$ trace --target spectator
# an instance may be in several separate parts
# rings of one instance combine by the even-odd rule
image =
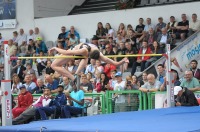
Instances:
[[[126,55],[130,55],[137,54],[137,50],[135,46],[134,48],[131,44],[131,42],[126,42],[125,45],[126,49],[125,53]],[[138,58],[134,57],[128,57],[129,63],[130,64],[127,64],[125,69],[128,69],[128,65],[131,66],[132,66],[135,61],[136,63],[136,59]]]
[[[24,72],[25,76],[27,74],[35,73],[35,70],[33,69],[31,64],[29,63],[27,63],[26,66],[26,70]]]
[[[36,110],[36,108],[43,107],[44,107],[48,106],[51,100],[51,96],[52,98],[50,90],[48,87],[45,87],[43,92],[42,92],[43,94],[31,105],[33,106],[31,106],[18,116],[17,118],[13,119],[12,124],[15,125],[23,123],[26,121],[27,121],[32,118],[34,118]]]
[[[136,62],[133,62],[133,65],[131,74],[134,75],[134,74],[136,70],[136,68],[138,65],[141,66],[141,72],[143,72],[145,68],[145,65],[148,59],[150,59],[150,56],[139,56],[138,55],[137,60]],[[151,47],[146,46],[148,45],[147,41],[143,41],[142,45],[142,49],[141,47],[138,54],[151,54],[152,52],[150,48]]]
[[[102,23],[100,21],[97,26],[96,35],[99,39],[104,39],[106,36],[106,29],[104,28]]]
[[[21,46],[25,46],[25,45],[27,41],[27,35],[25,34],[23,29],[21,28],[19,32],[18,39],[18,43],[19,49]]]
[[[145,25],[143,24],[144,20],[143,18],[139,18],[139,23],[136,27],[135,29],[136,33],[136,39],[137,37],[139,41],[140,39],[140,38],[143,34],[144,29]]]
[[[126,95],[118,94],[114,94],[115,102],[115,112],[122,112],[126,111],[125,96]],[[125,89],[126,85],[125,86],[125,81],[122,80],[122,76],[121,72],[117,72],[115,76],[117,81],[114,87],[114,91],[120,91]]]
[[[18,46],[19,36],[18,37],[18,33],[19,32],[15,31],[13,33],[13,37],[12,41],[13,39],[13,44],[16,46]]]
[[[9,40],[8,41],[8,54],[9,56],[13,56],[14,50],[17,50],[17,47],[13,44],[13,40],[11,39]]]
[[[34,32],[34,40],[36,44],[37,38],[43,38],[44,41],[44,37],[40,32],[40,31],[38,27],[35,27]]]
[[[190,90],[194,92],[195,91],[199,91],[200,89],[200,87],[199,80],[194,77],[193,76],[193,72],[191,71],[185,71],[185,74],[184,79],[181,83],[180,86],[185,87],[186,87]]]
[[[70,60],[67,65],[66,67],[67,71],[68,71],[73,74],[75,73],[75,67],[74,60]]]
[[[133,75],[132,78],[131,86],[133,90],[138,90],[140,86],[139,87],[138,79],[136,75]]]
[[[65,39],[69,36],[67,35],[66,34],[66,27],[64,26],[61,27],[61,32],[58,36],[57,41],[62,43],[62,45],[65,49],[67,46],[65,42]]]
[[[12,94],[19,94],[21,85],[23,84],[21,83],[19,78],[17,74],[14,74],[12,78],[12,82],[13,81],[11,90]]]
[[[116,70],[112,70],[111,72],[110,70],[111,78],[109,81],[109,85],[107,85],[109,90],[113,90],[116,83],[115,73],[116,75],[117,71]]]
[[[26,83],[22,84],[27,88],[25,89],[31,93],[32,90],[37,86],[36,83],[31,80],[31,77],[28,73],[25,77],[24,82]]]
[[[64,93],[68,92],[68,93],[72,92],[73,89],[70,83],[70,81],[68,77],[63,77],[63,82],[61,84],[64,88]]]
[[[90,63],[91,64],[87,65],[85,72],[86,75],[89,71],[90,72],[93,74],[94,77],[95,67],[96,60],[92,59],[90,59]]]
[[[128,33],[129,30],[133,30],[133,28],[131,24],[128,24],[127,27],[127,35]]]
[[[144,40],[148,42],[148,46],[152,47],[153,43],[153,42],[157,40],[157,36],[153,29],[154,28],[150,28],[148,33],[145,34],[144,39]]]
[[[110,37],[115,38],[115,32],[113,28],[111,27],[110,23],[106,23],[106,30],[105,28],[106,32],[106,38],[108,39]]]
[[[47,53],[47,49],[48,50],[46,46],[46,45],[41,37],[37,37],[36,40],[36,54],[39,54],[40,51],[43,51],[43,53]]]
[[[189,69],[193,72],[193,76],[199,80],[200,82],[200,69],[196,66],[198,66],[198,62],[196,60],[192,60],[190,63],[190,65],[191,69]]]
[[[156,80],[154,74],[148,74],[147,77],[148,82],[147,82],[139,88],[140,91],[145,92],[155,92],[159,90],[161,86],[161,85],[160,81]]]
[[[71,118],[72,115],[76,115],[74,116],[81,114],[82,114],[84,106],[84,92],[81,90],[77,89],[77,88],[74,84],[73,87],[73,91],[69,94],[68,92],[66,95],[68,99],[69,103],[69,105],[67,105],[63,106],[61,110],[62,116],[64,118]]]
[[[157,24],[155,28],[155,33],[156,31],[157,35],[161,34],[161,30],[166,27],[166,23],[163,22],[163,18],[161,17],[159,17],[158,20],[159,23]]]
[[[120,33],[117,33],[116,44],[117,47],[116,48],[121,44],[119,43],[124,43],[125,42],[125,38],[122,37]]]
[[[42,94],[45,87],[44,82],[41,78],[38,78],[37,81],[37,86],[32,90],[31,91],[32,94]]]
[[[105,50],[105,55],[115,55],[115,54],[112,48],[111,44],[106,44],[105,48],[106,52]]]
[[[46,86],[52,89],[51,90],[52,93],[56,93],[57,92],[57,88],[59,83],[58,80],[54,79],[53,79],[51,75],[46,75],[46,79],[47,85]],[[62,85],[62,87],[63,87],[63,86]]]
[[[51,68],[52,61],[50,59],[49,61],[48,59],[46,68],[45,71],[46,69],[46,74],[50,74],[48,75],[54,74],[55,71]]]
[[[126,31],[124,23],[120,23],[120,25],[119,25],[117,33],[123,38],[125,38],[126,34]]]
[[[100,90],[97,91],[101,91],[106,92],[104,91],[109,90],[109,85],[108,87],[109,83],[109,79],[106,75],[105,73],[101,73],[100,82],[101,82],[101,86]]]
[[[42,75],[42,71],[46,68],[46,64],[47,60],[46,58],[41,59],[39,58],[37,59],[36,60],[37,64],[37,68],[38,74],[40,77]],[[44,56],[44,53],[41,49],[39,56],[42,57]]]
[[[176,28],[178,24],[175,20],[175,17],[173,16],[170,17],[170,22],[166,25],[167,31],[168,29],[168,34],[170,34],[172,38],[175,38],[175,33],[176,35],[177,29]]]
[[[0,54],[0,67],[3,67],[4,65],[4,54],[3,56],[1,51]]]
[[[20,79],[20,82],[23,82],[25,74],[24,73],[26,72],[23,72],[27,69],[21,64],[21,60],[17,60],[17,62],[16,67],[15,65],[12,69],[12,72],[13,74],[16,73]]]
[[[143,72],[142,75],[142,80],[139,81],[139,85],[140,87],[146,83],[147,81],[148,83],[147,76],[148,75],[147,72]]]
[[[187,88],[183,87],[185,88],[183,88],[179,86],[175,86],[174,88],[175,102],[176,104],[174,105],[179,106],[199,106],[198,102],[193,92],[192,92]]]
[[[98,41],[99,39],[95,34],[92,39],[91,43],[97,46],[98,48]]]
[[[175,28],[177,29],[176,36],[177,39],[181,39],[183,42],[186,38],[188,33],[189,25],[189,21],[187,19],[186,14],[182,14],[181,17],[182,17],[182,21],[178,23],[177,27]]]
[[[128,33],[126,37],[126,42],[130,42],[132,46],[133,47],[137,48],[136,41],[136,35],[134,30],[130,29],[129,31],[128,29]]]
[[[104,72],[108,78],[111,78],[111,71],[116,70],[116,66],[108,63],[104,66]]]
[[[30,39],[33,40],[34,38],[34,32],[31,28],[29,31],[29,34],[27,36],[27,41],[26,39],[27,45]]]
[[[70,38],[69,37],[70,34],[74,34],[74,37],[75,35],[78,39],[78,42],[80,40],[80,36],[78,32],[76,31],[74,26],[71,26],[69,31],[66,32],[66,37]]]
[[[61,85],[58,85],[57,88],[57,94],[55,98],[54,97],[50,97],[52,98],[52,100],[49,104],[49,106],[41,107],[37,108],[36,110],[36,114],[37,118],[39,115],[41,118],[41,120],[47,120],[47,116],[50,116],[51,114],[55,114],[55,110],[56,112],[56,113],[55,117],[58,118],[61,110],[61,106],[62,107],[67,104],[67,99],[65,93],[63,93],[64,89],[65,88]]]
[[[86,76],[87,76],[87,79],[90,83],[92,79],[93,81],[92,73],[88,72]]]
[[[19,57],[19,53],[18,55],[17,51],[18,53],[17,49],[14,49],[12,55],[9,57]],[[17,60],[13,59],[15,60],[11,60],[11,66],[13,67],[17,65]]]
[[[26,90],[26,86],[22,85],[20,88],[20,94],[18,96],[18,106],[12,109],[13,118],[16,118],[17,117],[23,112],[27,109],[28,109],[29,105],[30,107],[33,102],[33,96]]]
[[[4,41],[4,37],[3,39],[1,32],[0,35],[0,47],[3,43]]]
[[[35,55],[36,51],[36,47],[34,42],[33,39],[28,39],[30,40],[26,42],[28,42],[28,45],[26,45],[26,50],[25,55],[26,57],[30,57],[34,55]],[[30,63],[32,66],[33,60],[33,59],[30,59]]]
[[[174,45],[174,42],[172,42],[172,39],[170,35],[168,34],[167,33],[167,29],[166,28],[162,28],[161,31],[162,32],[158,35],[157,40],[158,44],[159,43],[161,48],[165,49],[166,45],[167,44],[171,44],[171,47],[173,43]]]
[[[62,43],[63,42],[58,42],[57,45],[58,48],[63,49],[64,49],[64,47]]]
[[[100,60],[96,60],[95,69],[96,70],[98,70],[101,74],[104,70],[104,68],[101,64],[101,61]]]
[[[159,64],[157,67],[158,73],[157,80],[161,82],[162,85],[164,83],[164,79],[166,75],[166,70],[165,72],[164,65],[163,64]]]
[[[70,34],[69,38],[68,47],[74,47],[79,44],[78,36],[77,38],[74,34]]]
[[[86,74],[82,74],[81,76],[81,80],[80,89],[81,90],[85,93],[92,93],[93,89],[93,87],[91,83],[91,82],[88,81],[87,78]]]
[[[192,21],[189,22],[189,35],[188,33],[189,36],[196,32],[196,31],[200,30],[200,22],[197,18],[197,14],[193,13],[195,14],[192,14]]]
[[[147,18],[146,21],[147,24],[145,25],[144,30],[147,34],[148,33],[150,28],[152,28],[154,32],[155,28],[155,27],[151,22],[151,18]]]
[[[37,86],[37,78],[35,73],[30,73],[31,81],[35,83]]]
[[[116,45],[115,41],[114,41],[113,37],[109,37],[108,39],[108,43],[112,48],[113,49]]]

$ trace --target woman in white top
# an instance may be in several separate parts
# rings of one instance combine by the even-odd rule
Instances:
[[[106,23],[106,35],[107,39],[110,37],[115,38],[115,33],[114,28],[113,30],[110,24],[111,23]]]
[[[12,94],[19,94],[20,90],[19,89],[22,84],[20,81],[20,80],[17,74],[14,74],[12,79],[13,81],[12,87],[11,90]]]

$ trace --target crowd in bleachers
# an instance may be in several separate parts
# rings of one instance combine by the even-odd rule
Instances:
[[[125,63],[119,67],[111,64],[105,64],[98,60],[91,59],[79,75],[80,77],[80,87],[77,89],[68,77],[64,77],[52,69],[51,65],[54,59],[33,59],[11,60],[11,70],[12,84],[11,88],[12,94],[19,94],[18,99],[18,106],[13,109],[14,118],[20,117],[20,119],[27,114],[24,114],[21,118],[19,115],[31,106],[31,110],[35,111],[37,109],[37,115],[40,115],[39,119],[47,119],[45,115],[50,115],[56,111],[59,111],[63,118],[71,117],[70,113],[76,114],[80,114],[84,104],[83,99],[85,98],[83,93],[104,92],[107,90],[140,90],[143,92],[147,92],[162,91],[166,90],[166,72],[163,64],[158,65],[158,74],[157,78],[153,73],[148,73],[144,72],[142,75],[142,80],[137,80],[138,77],[134,75],[137,70],[137,66],[141,67],[140,72],[142,72],[161,57],[142,56],[140,57],[128,57],[130,63]],[[165,53],[165,45],[170,43],[172,49],[176,47],[178,42],[182,41],[200,29],[200,22],[197,18],[197,14],[193,14],[190,23],[187,19],[186,14],[181,14],[182,21],[178,22],[176,21],[174,16],[170,16],[170,22],[166,23],[164,22],[162,17],[158,17],[158,23],[155,25],[151,23],[151,18],[146,18],[146,25],[144,25],[144,18],[139,18],[139,24],[134,28],[130,23],[127,27],[122,23],[120,24],[118,30],[116,31],[112,28],[110,23],[106,23],[105,28],[101,22],[98,23],[96,33],[92,38],[90,43],[95,44],[104,55],[119,55],[142,54],[160,54]],[[14,30],[12,38],[8,40],[8,50],[9,56],[23,56],[27,57],[32,56],[56,56],[61,54],[54,52],[50,54],[44,40],[44,36],[37,26],[34,31],[30,30],[27,36],[21,28],[19,32],[15,31]],[[200,78],[200,71],[197,67],[198,64],[196,60],[191,61],[191,69],[185,72],[185,79],[180,83],[178,72],[174,70],[173,73],[176,80],[174,84],[178,86],[188,87],[191,91],[196,91],[200,90],[200,86],[199,82]],[[66,26],[61,26],[61,32],[58,36],[57,43],[57,47],[66,50],[71,49],[80,43],[80,35],[73,25],[71,26],[69,31],[66,31]],[[127,100],[125,96],[115,94],[113,98],[115,99],[115,112],[124,111]],[[71,60],[66,64],[62,67],[72,74],[75,74],[80,62],[79,58],[74,60]],[[3,71],[4,67],[3,50],[3,44],[1,44],[0,61],[0,79],[4,79]],[[46,103],[40,100],[34,104],[33,103],[32,94],[44,94],[40,97],[52,100]],[[125,79],[122,78],[124,72],[131,72],[131,75],[127,75]],[[122,57],[111,58],[116,61],[120,61],[124,58]],[[68,103],[74,107],[65,106],[68,98]],[[0,42],[4,42],[4,40],[0,33]],[[23,98],[27,93],[29,98]],[[50,95],[58,93],[56,97]],[[128,71],[130,67],[132,71]],[[63,100],[60,99],[62,96]]]

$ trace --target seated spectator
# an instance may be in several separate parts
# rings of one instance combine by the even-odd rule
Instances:
[[[106,44],[105,49],[105,55],[115,55],[114,51],[113,50],[111,45],[110,44]]]
[[[109,84],[109,79],[106,75],[105,73],[101,73],[100,82],[101,84],[100,85],[101,87],[99,88],[101,89],[96,91],[100,91],[103,92],[101,91],[105,92],[107,89],[108,91],[110,87],[108,86]]]
[[[95,69],[96,70],[98,70],[101,74],[104,70],[104,68],[101,64],[101,61],[100,60],[96,60]]]
[[[31,93],[32,90],[37,86],[36,83],[31,80],[31,76],[32,75],[29,74],[25,75],[24,83],[25,82],[23,85],[27,88],[25,89]]]
[[[21,84],[20,90],[20,94],[18,96],[18,106],[12,109],[13,118],[16,118],[17,117],[29,107],[30,107],[33,102],[33,96],[26,90],[26,86],[22,85]]]
[[[3,43],[4,41],[4,37],[3,39],[1,32],[0,35],[0,47]]]
[[[189,69],[193,72],[193,76],[200,81],[200,69],[196,66],[198,66],[198,62],[196,60],[192,60],[190,63],[190,65],[191,69]]]
[[[109,37],[108,40],[108,44],[106,45],[110,45],[112,48],[113,49],[116,45],[116,44],[113,37]]]
[[[159,34],[157,38],[157,42],[159,43],[161,48],[165,49],[166,45],[167,44],[171,44],[171,46],[174,46],[172,44],[175,44],[172,40],[171,36],[168,34],[167,33],[167,29],[166,28],[162,28],[161,31],[161,33]]]
[[[41,52],[39,51],[43,51],[43,53],[47,53],[48,49],[47,49],[46,45],[41,37],[36,38],[37,41],[36,42],[36,53],[37,55]]]
[[[47,61],[46,70],[45,68],[46,72],[44,73],[51,75],[52,73],[53,75],[55,71],[51,68],[52,61],[50,60]]]
[[[40,78],[38,78],[37,81],[37,85],[32,91],[31,89],[31,94],[42,94],[44,89],[46,86],[44,85],[44,81]]]
[[[173,16],[171,16],[170,19],[170,21],[166,26],[168,33],[169,34],[170,34],[172,38],[173,38],[177,37],[175,35],[177,31],[177,29],[176,28],[178,23],[175,21],[175,17]]]
[[[122,112],[126,111],[125,95],[119,94],[114,94],[115,104],[115,110],[113,111],[118,112]],[[122,76],[121,72],[117,72],[119,73],[116,73],[115,77],[116,77],[117,82],[116,82],[114,87],[114,91],[118,91],[125,90],[126,86],[125,83],[126,82],[122,80]]]
[[[74,115],[75,116],[81,114],[82,114],[84,106],[84,92],[81,90],[77,89],[77,88],[74,84],[73,86],[73,91],[69,94],[70,93],[66,93],[66,95],[68,99],[69,105],[66,105],[62,107],[61,111],[62,115],[61,117],[64,118],[72,118],[70,117]]]
[[[14,31],[13,33],[13,37],[12,41],[13,39],[13,44],[16,46],[18,46],[19,36],[17,31]]]
[[[78,32],[76,31],[74,26],[71,26],[69,31],[66,32],[66,37],[68,37],[69,39],[70,35],[70,34],[74,34],[78,39],[78,43],[80,39],[80,36]]]
[[[125,42],[125,38],[124,38],[119,34],[121,33],[117,33],[117,36],[115,40],[116,44],[115,48],[116,46],[116,48],[121,44],[119,43],[124,43]]]
[[[99,38],[95,35],[94,35],[91,41],[91,43],[97,46],[98,47],[99,46],[98,43]]]
[[[198,102],[193,92],[188,89],[189,88],[179,86],[175,86],[174,88],[175,102],[175,106],[199,106]]]
[[[27,36],[27,40],[26,41],[28,45],[29,40],[32,39],[33,41],[34,37],[34,32],[32,28],[31,30],[30,28],[29,33]]]
[[[197,18],[197,14],[193,13],[195,14],[192,14],[192,21],[189,22],[189,32],[188,36],[190,36],[197,31],[200,30],[200,22]]]
[[[115,38],[115,32],[113,28],[111,27],[110,23],[106,23],[106,30],[105,28],[106,32],[106,38],[108,39],[110,37]]]
[[[129,31],[128,29],[128,33],[126,37],[126,42],[130,42],[132,46],[133,47],[137,48],[136,41],[136,35],[134,30],[130,29]]]
[[[131,74],[134,75],[135,71],[136,71],[136,67],[139,66],[141,66],[141,72],[143,72],[145,68],[145,65],[148,59],[150,59],[150,56],[139,56],[138,55],[137,60],[136,62],[133,62],[133,65]],[[142,45],[142,49],[141,47],[138,54],[151,54],[152,52],[150,48],[149,46],[148,48],[148,44],[147,41],[143,41]]]
[[[103,71],[109,79],[110,77],[111,79],[111,71],[116,70],[116,66],[108,63],[104,66],[104,71]]]
[[[44,36],[40,33],[40,31],[38,27],[35,27],[34,32],[34,41],[36,44],[37,38],[43,38],[44,40]]]
[[[153,42],[157,40],[157,35],[154,31],[153,28],[150,28],[148,33],[145,34],[144,39],[144,40],[148,42],[148,46],[152,47],[153,43]]]
[[[126,42],[125,45],[126,50],[125,53],[126,55],[130,55],[137,54],[137,50],[136,47],[132,46],[131,42]],[[128,66],[132,66],[134,61],[135,63],[137,58],[135,57],[128,57],[129,63],[127,64],[125,69],[128,69]]]
[[[17,118],[13,119],[12,124],[15,125],[25,123],[23,122],[28,121],[32,118],[34,118],[36,110],[36,108],[43,107],[44,107],[48,106],[51,100],[51,96],[52,98],[50,90],[48,87],[44,87],[44,91],[41,93],[43,93],[33,104],[20,114]]]
[[[26,45],[26,55],[24,56],[30,57],[36,54],[36,47],[33,39],[31,39],[27,42],[29,43]],[[33,60],[33,59],[30,59],[30,63],[32,66]]]
[[[163,64],[159,64],[157,67],[157,71],[158,75],[157,76],[157,80],[160,81],[161,85],[162,84],[164,83],[164,79],[166,75],[166,72]]]
[[[180,22],[178,22],[178,24],[176,28],[177,29],[176,36],[177,39],[181,39],[183,42],[185,40],[188,34],[189,25],[189,21],[187,19],[186,14],[182,14],[181,17],[182,17],[182,21]]]
[[[20,49],[22,47],[20,46],[25,46],[27,39],[27,35],[25,34],[23,29],[21,28],[19,32],[18,38],[18,42],[17,45]]]
[[[65,42],[65,39],[69,36],[67,35],[66,34],[66,27],[64,26],[61,27],[61,32],[58,36],[57,41],[62,43],[62,45],[65,49],[67,46]]]
[[[118,34],[123,38],[125,38],[126,34],[126,31],[124,23],[120,23],[119,27],[118,28],[117,34]]]
[[[56,118],[58,118],[60,114],[61,108],[62,107],[67,104],[67,99],[65,93],[63,93],[64,89],[65,88],[61,85],[58,85],[57,88],[57,95],[55,97],[51,97],[52,99],[52,100],[49,104],[49,106],[42,107],[36,108],[36,117],[40,117],[41,120],[45,120],[49,119],[46,117],[49,116],[52,114],[56,114],[55,117]]]
[[[64,93],[68,92],[69,94],[71,92],[73,88],[72,87],[70,83],[70,81],[68,77],[63,77],[63,82],[61,84],[64,88]]]
[[[17,46],[13,44],[13,40],[11,39],[9,40],[8,41],[8,54],[9,56],[13,56],[14,50],[18,49],[17,48]]]
[[[93,74],[94,77],[95,69],[96,60],[92,59],[90,59],[90,63],[91,64],[87,65],[85,72],[86,75],[89,71],[90,72]]]
[[[82,74],[81,76],[81,80],[80,89],[81,90],[85,93],[92,93],[93,89],[93,87],[91,83],[91,82],[88,81],[87,78],[86,74]]]
[[[99,22],[97,26],[96,35],[99,39],[105,39],[106,37],[106,30],[103,26],[102,22]]]
[[[132,80],[132,79],[131,75],[130,75],[126,76],[125,86],[126,85],[127,87],[127,84],[131,84]]]
[[[109,87],[106,89],[113,90],[116,83],[115,73],[116,75],[117,71],[116,70],[112,70],[111,72],[110,70],[111,78],[109,81],[109,84],[107,86]]]
[[[131,24],[128,24],[127,27],[127,33],[126,33],[127,35],[129,30],[133,30],[133,28]]]
[[[142,37],[143,33],[145,25],[143,24],[144,20],[143,18],[139,18],[139,23],[136,27],[135,29],[136,33],[136,37],[138,40],[139,42],[141,35]]]
[[[12,78],[12,83],[13,81],[11,89],[12,94],[19,94],[20,90],[19,88],[21,87],[22,83],[21,83],[19,78],[17,74],[14,74]]]
[[[31,64],[29,63],[27,63],[26,66],[26,70],[24,72],[25,76],[27,74],[35,73],[35,70],[33,69]]]
[[[144,30],[147,34],[148,33],[150,29],[151,28],[152,28],[154,32],[155,28],[155,24],[154,26],[151,22],[151,18],[147,18],[146,21],[147,24],[145,25]]]
[[[14,73],[17,74],[20,79],[20,82],[23,82],[25,74],[24,75],[24,71],[27,69],[21,64],[21,60],[17,60],[17,62],[16,66],[13,67],[12,70],[13,75]]]
[[[148,75],[147,72],[143,72],[142,75],[142,80],[139,80],[138,83],[140,87],[146,83],[147,81],[148,83],[147,76]]]
[[[31,79],[31,81],[35,83],[37,87],[37,78],[35,73],[31,73],[30,75]]]
[[[37,60],[36,58],[36,62],[38,74],[40,77],[42,75],[42,71],[46,68],[46,64],[47,60],[46,58],[41,58],[43,59],[38,58]],[[39,56],[42,57],[44,56],[44,53],[41,49]]]
[[[158,20],[159,23],[157,24],[155,28],[155,33],[156,31],[157,35],[161,34],[161,30],[166,27],[166,23],[163,22],[163,18],[161,17],[159,17]]]
[[[139,88],[139,90],[146,93],[147,92],[155,92],[159,90],[161,86],[161,85],[160,81],[156,80],[154,74],[148,74],[147,77],[148,82],[147,82]]]
[[[64,47],[61,42],[58,42],[57,45],[58,48],[63,49],[64,49]]]
[[[70,60],[66,66],[67,71],[68,71],[73,74],[74,74],[76,70],[75,67],[74,60]]]
[[[200,89],[200,87],[199,80],[194,77],[193,76],[193,72],[191,71],[185,71],[185,74],[184,79],[181,83],[180,86],[185,87],[186,87],[190,90],[194,92],[197,91],[199,91]]]
[[[51,92],[53,93],[57,93],[57,88],[59,83],[58,80],[54,79],[53,79],[51,75],[46,75],[45,80],[46,78],[47,85],[46,86],[50,88],[51,88]],[[62,87],[63,87],[63,86],[62,85]]]
[[[87,76],[88,83],[89,82],[93,82],[91,81],[95,79],[92,77],[92,73],[88,72],[86,76]]]
[[[77,38],[74,34],[70,34],[68,45],[68,48],[72,48],[79,44],[78,36]]]
[[[2,55],[1,51],[0,54],[0,66],[3,67],[4,65],[4,55]]]

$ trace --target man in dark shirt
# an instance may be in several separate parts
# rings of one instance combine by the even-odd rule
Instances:
[[[48,75],[54,74],[55,71],[51,68],[51,65],[52,63],[50,59],[48,62],[47,60],[46,73],[46,74],[50,74]]]
[[[126,42],[125,45],[126,49],[125,53],[126,55],[130,55],[137,54],[137,52],[136,48],[131,45],[131,42]],[[132,66],[133,62],[136,62],[137,58],[135,57],[128,57],[129,61],[129,66]]]
[[[137,36],[135,37],[140,38],[143,34],[143,32],[145,25],[143,24],[144,20],[143,18],[139,18],[139,25],[137,25],[135,29],[136,33]]]
[[[197,67],[198,63],[196,60],[192,60],[190,63],[192,73],[193,71],[193,76],[199,80],[200,82],[200,69]]]
[[[109,44],[108,43],[105,47],[105,51],[106,49],[105,54],[106,55],[115,55],[115,54],[111,45]]]
[[[189,88],[184,88],[180,86],[175,86],[174,89],[175,101],[175,105],[178,106],[199,106],[198,102],[193,92],[189,90],[187,89]]]
[[[179,39],[180,38],[183,42],[187,36],[188,31],[189,27],[189,21],[187,19],[186,14],[182,14],[181,17],[182,17],[182,21],[178,23],[178,24],[176,28],[177,30],[176,34],[176,38]]]
[[[93,89],[93,87],[91,83],[91,82],[88,81],[87,78],[86,74],[82,74],[81,77],[80,91],[81,90],[83,90],[85,94],[86,93],[92,93]]]
[[[64,26],[61,27],[61,32],[58,36],[58,37],[57,41],[60,42],[62,42],[63,47],[66,48],[65,39],[67,37],[66,32],[66,27]]]

